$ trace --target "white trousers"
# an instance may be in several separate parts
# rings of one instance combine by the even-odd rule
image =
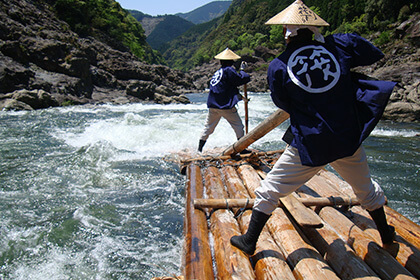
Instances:
[[[299,156],[298,150],[294,147],[288,146],[278,160],[271,171],[267,175],[267,176],[261,183],[260,187],[255,190],[256,200],[254,205],[254,209],[269,215],[273,212],[278,205],[278,201],[280,197],[284,197],[293,192],[312,178],[317,173],[325,166],[312,167],[302,165]],[[367,162],[367,158],[363,147],[359,147],[359,149],[351,156],[340,159],[335,161],[330,164],[346,182],[350,184],[360,202],[362,207],[370,211],[376,210],[385,204],[385,198],[383,190],[376,182],[372,180]]]
[[[229,123],[235,132],[237,139],[238,139],[244,136],[244,126],[240,117],[237,111],[236,107],[229,109],[223,109],[209,108],[209,113],[208,113],[205,127],[201,135],[200,140],[206,141],[208,138],[214,131],[217,125],[222,117],[226,119]]]

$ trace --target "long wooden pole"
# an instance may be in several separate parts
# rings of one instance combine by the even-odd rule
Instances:
[[[279,109],[272,114],[266,119],[262,122],[249,133],[245,135],[245,136],[241,138],[231,146],[226,149],[223,153],[223,155],[230,155],[239,153],[245,149],[250,145],[262,137],[282,123],[289,118],[289,114],[281,109]]]
[[[198,209],[195,209],[193,205],[193,200],[199,198],[203,198],[203,180],[200,168],[195,165],[189,165],[188,172],[188,176],[186,194],[184,228],[185,241],[183,251],[183,274],[186,279],[200,279],[207,280],[214,279],[213,265],[206,216],[204,212]]]
[[[194,199],[194,207],[200,209],[211,208],[216,209],[239,208],[243,208],[250,209],[254,206],[255,199],[238,198],[240,199]],[[360,205],[360,204],[357,198],[343,197],[313,197],[311,198],[298,198],[299,202],[308,207],[313,206],[317,206],[321,207],[328,206],[342,206],[340,205],[351,206]]]
[[[244,98],[245,116],[245,134],[248,134],[249,124],[248,107],[248,99],[247,88],[247,84],[244,84]]]

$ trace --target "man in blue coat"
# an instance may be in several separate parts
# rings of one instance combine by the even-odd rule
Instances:
[[[289,144],[261,185],[255,192],[256,198],[248,231],[245,235],[232,237],[231,243],[248,254],[253,254],[260,233],[266,222],[278,204],[279,198],[289,195],[309,180],[327,164],[331,165],[352,187],[363,208],[367,210],[376,224],[384,245],[388,246],[393,243],[394,229],[388,225],[383,208],[385,201],[384,193],[380,186],[372,180],[362,143],[374,128],[382,115],[395,83],[384,81],[363,80],[352,75],[350,69],[357,66],[369,65],[379,60],[384,56],[381,51],[357,34],[339,34],[323,37],[317,27],[329,25],[325,21],[308,8],[301,0],[297,0],[287,8],[266,23],[283,25],[287,46],[286,50],[270,63],[267,76],[273,102],[279,107],[290,114],[290,127],[283,138]]]
[[[215,58],[220,60],[221,64],[221,68],[215,72],[210,82],[210,91],[207,102],[207,106],[209,109],[205,127],[201,135],[198,148],[198,151],[201,152],[208,138],[214,131],[221,118],[225,118],[229,123],[235,132],[237,139],[241,138],[244,134],[244,126],[235,106],[239,101],[243,99],[242,95],[239,93],[238,86],[248,83],[250,80],[250,76],[243,71],[247,63],[242,62],[239,73],[234,69],[233,65],[235,60],[240,59],[240,56],[236,55],[234,52],[227,48],[222,52],[215,56]]]

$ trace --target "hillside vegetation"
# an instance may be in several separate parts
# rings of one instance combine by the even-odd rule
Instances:
[[[118,49],[123,50],[127,48],[138,57],[144,61],[151,63],[163,63],[164,61],[159,53],[153,50],[146,42],[146,37],[143,29],[140,23],[127,11],[122,8],[119,3],[113,0],[56,0],[46,0],[51,4],[59,18],[67,22],[70,26],[72,30],[81,36],[91,36],[99,39]]]
[[[224,16],[203,26],[197,26],[180,37],[169,43],[170,47],[163,55],[170,66],[185,70],[190,69],[205,62],[209,62],[213,56],[227,47],[231,48],[241,55],[253,54],[255,48],[259,46],[281,50],[284,46],[281,26],[268,26],[264,24],[267,20],[291,4],[291,0],[234,0]],[[365,36],[373,36],[375,44],[380,45],[389,42],[392,37],[390,26],[396,22],[400,22],[406,19],[412,14],[420,11],[420,5],[418,0],[339,0],[335,1],[325,0],[305,0],[305,4],[315,11],[331,25],[321,31],[325,34],[341,32],[356,32]],[[205,36],[203,36],[202,30],[205,30]]]

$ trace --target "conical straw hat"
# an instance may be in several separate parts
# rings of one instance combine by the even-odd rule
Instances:
[[[265,23],[268,25],[299,25],[320,26],[329,26],[329,24],[320,17],[306,6],[301,0],[297,0],[285,9],[270,19]]]
[[[241,57],[236,54],[228,48],[226,48],[226,49],[214,57],[215,59],[224,60],[237,60],[241,58]]]

